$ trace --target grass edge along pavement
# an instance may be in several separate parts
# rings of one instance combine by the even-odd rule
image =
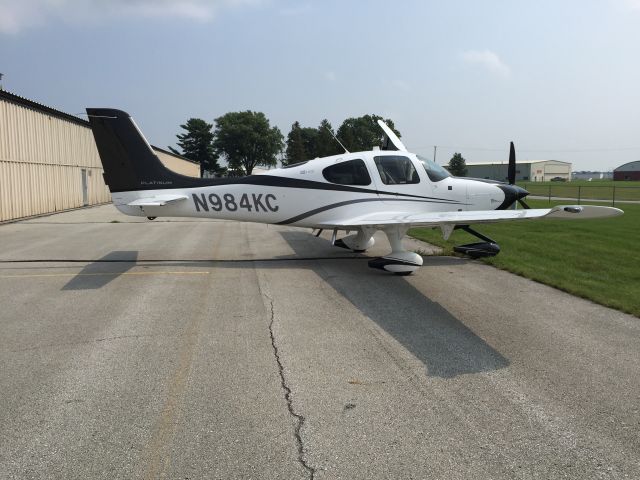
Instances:
[[[615,309],[640,317],[640,255],[638,247],[640,240],[640,205],[620,205],[626,213],[619,217],[596,220],[530,220],[478,225],[477,230],[495,240],[501,246],[501,253],[495,257],[479,260],[485,263]],[[446,242],[439,228],[412,228],[408,234],[412,237],[443,248],[443,255],[459,255],[453,252],[453,246],[480,240],[457,229]],[[532,208],[545,208],[570,202],[553,202],[528,200]]]

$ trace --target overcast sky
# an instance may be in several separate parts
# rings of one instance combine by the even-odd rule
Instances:
[[[606,170],[640,158],[640,0],[428,1],[325,0],[321,1],[251,0],[0,0],[0,66],[4,89],[70,113],[82,112],[86,106],[123,108],[133,116],[151,143],[160,146],[174,145],[179,124],[194,116],[210,121],[226,112],[249,109],[263,112],[286,135],[295,119],[305,126],[316,126],[325,117],[337,128],[346,117],[374,113],[393,118],[409,150],[433,157],[433,145],[438,145],[437,163],[444,163],[458,150],[469,162],[508,159],[508,141],[515,141],[519,159],[555,159],[573,162],[575,169]]]

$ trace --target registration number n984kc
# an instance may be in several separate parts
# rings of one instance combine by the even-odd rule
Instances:
[[[249,212],[278,212],[279,206],[275,203],[277,199],[274,194],[243,194],[237,197],[233,194],[229,193],[223,194],[214,194],[216,193],[206,194],[192,194],[193,199],[196,211],[210,211],[219,212],[223,210],[231,212],[235,212],[241,209],[244,209]]]

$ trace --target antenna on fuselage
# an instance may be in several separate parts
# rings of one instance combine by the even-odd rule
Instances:
[[[337,137],[332,130],[325,126],[326,129],[340,145],[345,151],[345,153],[350,153],[346,148],[340,141]]]

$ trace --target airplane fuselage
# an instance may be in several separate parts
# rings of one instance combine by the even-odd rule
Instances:
[[[505,204],[505,186],[450,176],[429,170],[434,164],[420,159],[415,155],[407,152],[375,151],[350,153],[311,160],[297,165],[270,170],[262,174],[238,178],[225,178],[211,185],[193,188],[169,188],[165,185],[157,190],[151,189],[112,193],[113,203],[123,214],[150,217],[166,216],[207,218],[290,225],[302,227],[323,228],[331,225],[332,219],[364,215],[385,210],[416,214],[431,212],[494,210]],[[187,196],[186,200],[162,206],[138,206],[129,204],[140,199],[169,194]]]

